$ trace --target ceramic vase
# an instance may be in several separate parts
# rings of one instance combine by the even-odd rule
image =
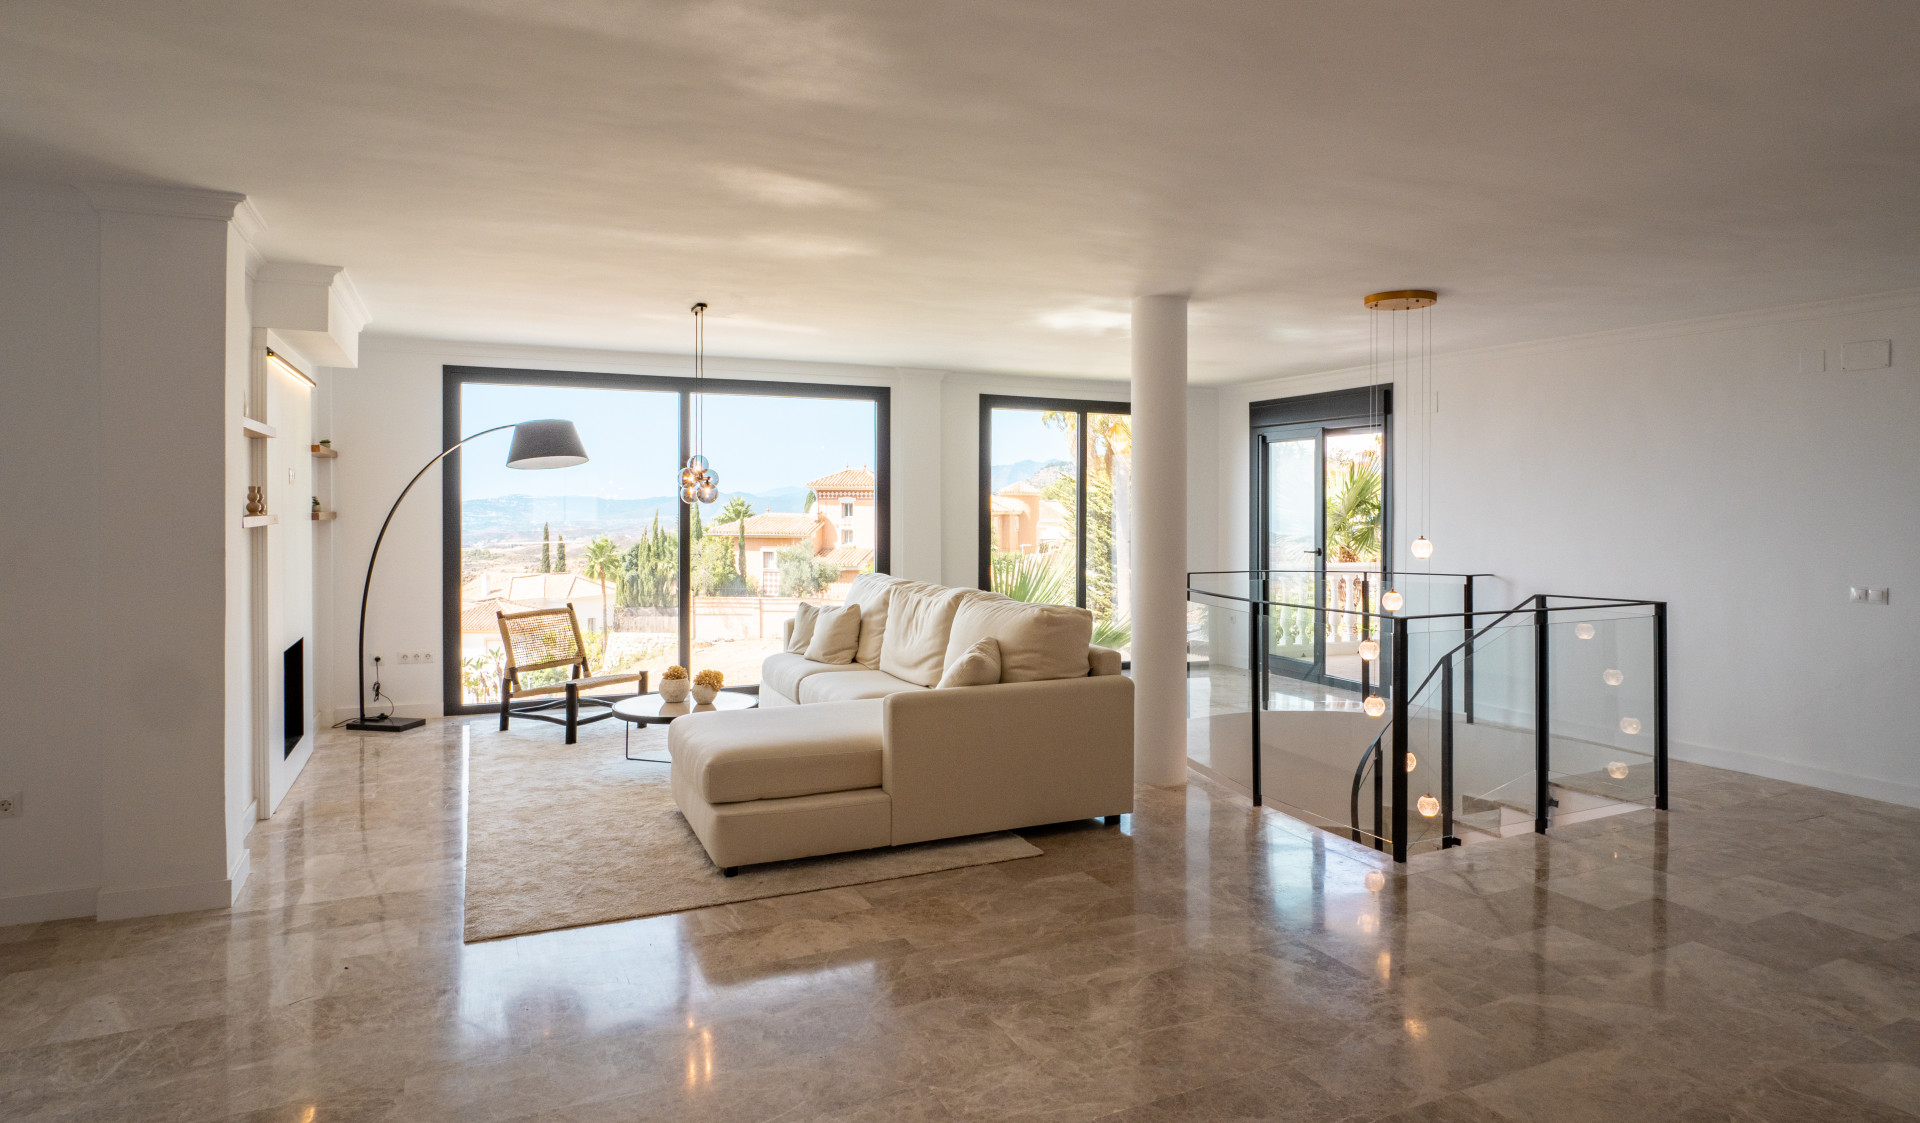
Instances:
[[[696,702],[703,705],[712,703],[718,692],[718,688],[695,683],[692,687],[692,696]]]
[[[671,703],[685,702],[689,692],[690,683],[689,679],[679,679],[663,679],[659,685],[659,694],[664,701]]]

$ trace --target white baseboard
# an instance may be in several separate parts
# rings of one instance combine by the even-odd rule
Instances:
[[[95,916],[97,890],[88,887],[0,898],[0,927],[82,917]]]
[[[250,849],[243,846],[229,873],[228,883],[230,887],[227,903],[229,907],[240,897],[250,876],[251,860]]]
[[[1920,808],[1920,785],[1887,779],[1874,778],[1732,750],[1719,749],[1675,740],[1670,748],[1672,759],[1711,766],[1820,788],[1854,796],[1911,807]]]
[[[229,878],[190,884],[108,890],[99,890],[94,913],[102,921],[166,914],[230,908],[234,897],[234,881]]]

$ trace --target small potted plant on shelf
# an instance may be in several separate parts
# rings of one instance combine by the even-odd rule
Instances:
[[[724,675],[716,669],[708,668],[698,673],[693,680],[692,693],[696,703],[703,704],[711,704],[724,684]]]
[[[689,674],[686,668],[678,665],[671,665],[663,672],[659,686],[659,693],[663,701],[671,703],[683,702],[687,697],[690,686]]]

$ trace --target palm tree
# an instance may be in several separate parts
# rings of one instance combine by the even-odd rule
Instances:
[[[728,500],[721,510],[719,517],[720,522],[737,521],[738,547],[738,572],[744,576],[746,572],[746,539],[747,521],[754,513],[750,503],[741,496],[736,495]]]
[[[1327,498],[1326,523],[1326,543],[1329,559],[1338,562],[1359,562],[1379,559],[1381,543],[1381,472],[1370,457],[1349,463],[1344,473],[1337,476]]]
[[[583,575],[600,583],[602,610],[601,616],[603,645],[610,625],[607,600],[608,583],[620,575],[622,568],[619,552],[609,536],[601,536],[590,543],[583,557]]]
[[[1008,552],[996,553],[991,560],[991,585],[993,590],[1015,600],[1032,603],[1072,604],[1075,593],[1070,551],[1056,550],[1047,553],[1023,554]]]

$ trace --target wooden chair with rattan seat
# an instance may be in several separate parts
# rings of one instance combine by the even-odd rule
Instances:
[[[509,730],[510,717],[517,716],[565,725],[567,744],[576,743],[578,726],[611,718],[614,702],[648,692],[646,671],[592,675],[575,612],[570,605],[563,608],[497,613],[503,645],[505,665],[500,687],[500,730]],[[522,675],[563,666],[570,676],[562,682],[524,687],[519,680]],[[634,693],[586,696],[582,692],[633,683]],[[582,719],[581,705],[605,707],[604,711]],[[544,712],[560,707],[563,714]]]

